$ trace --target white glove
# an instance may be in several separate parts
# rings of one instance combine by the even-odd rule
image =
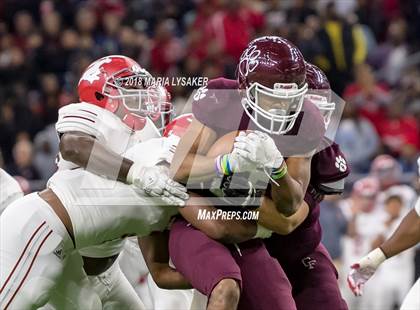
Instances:
[[[257,164],[255,162],[251,161],[247,158],[242,156],[241,155],[236,149],[232,149],[234,150],[229,154],[228,155],[228,159],[231,170],[235,173],[249,172],[253,171],[257,168]]]
[[[143,191],[150,196],[155,197],[159,197],[166,203],[170,205],[184,206],[186,201],[189,197],[187,193],[187,189],[182,185],[172,180],[169,176],[169,168],[161,166],[145,167],[138,164],[134,163],[129,170],[127,177],[127,181]]]
[[[233,152],[237,152],[240,156],[247,159],[252,162],[256,164],[258,168],[266,168],[268,169],[279,168],[282,164],[284,160],[282,154],[278,149],[274,141],[268,134],[258,131],[254,131],[248,134],[242,131],[235,139],[234,148]]]
[[[387,259],[385,255],[380,248],[376,248],[358,262],[351,266],[351,270],[347,278],[348,285],[351,290],[355,296],[363,296],[363,287],[366,282],[372,277],[381,263]]]

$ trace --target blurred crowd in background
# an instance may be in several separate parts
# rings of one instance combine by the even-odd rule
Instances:
[[[411,206],[411,201],[394,187],[404,184],[413,192],[418,187],[416,159],[420,149],[420,11],[420,2],[416,0],[340,0],[333,1],[278,0],[93,0],[89,1],[71,0],[2,0],[0,6],[0,166],[19,179],[20,183],[26,192],[41,188],[55,169],[54,161],[58,148],[54,125],[59,107],[77,101],[77,83],[81,73],[91,61],[105,55],[121,54],[131,57],[156,76],[204,76],[210,79],[219,76],[234,78],[236,65],[243,49],[255,37],[265,35],[278,35],[288,38],[300,48],[306,59],[322,68],[329,78],[333,91],[347,101],[336,138],[352,167],[347,196],[328,200],[323,209],[324,240],[337,263],[348,262],[349,250],[353,256],[362,256],[372,244],[389,233],[401,217]],[[193,89],[186,87],[171,87],[170,91],[176,108],[179,113]],[[384,229],[367,233],[358,230],[365,226],[363,216],[380,208],[383,217],[374,215],[373,222]],[[367,188],[354,181],[377,174]],[[385,176],[389,182],[386,186],[373,184]],[[344,239],[353,242],[349,249],[342,245]],[[379,158],[379,164],[371,161],[381,154],[388,154]],[[414,266],[413,259],[404,262]]]

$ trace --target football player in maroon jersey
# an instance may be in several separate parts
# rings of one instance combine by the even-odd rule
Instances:
[[[279,216],[291,221],[297,214],[301,217],[295,223],[301,223],[305,217],[304,199],[310,177],[312,155],[323,139],[325,128],[320,112],[311,102],[303,100],[307,90],[306,75],[306,64],[299,50],[287,40],[277,37],[262,37],[251,42],[238,63],[238,81],[221,78],[210,81],[207,87],[197,91],[193,105],[194,119],[189,129],[181,140],[176,152],[172,167],[177,180],[187,183],[212,179],[218,175],[228,175],[245,173],[258,169],[265,171],[269,176],[269,183],[260,206]],[[270,257],[260,239],[261,225],[257,230],[256,239],[238,244],[239,252],[232,246],[224,247],[179,218],[172,227],[169,246],[171,257],[176,267],[190,281],[193,286],[209,297],[209,307],[230,309],[236,306],[240,290],[252,292],[252,299],[243,294],[239,304],[239,308],[262,309],[295,309],[290,285],[280,265]],[[242,132],[236,137],[233,152],[217,155],[209,151],[217,139],[230,132],[252,130],[251,134]],[[259,224],[269,227],[273,217],[267,216],[265,222],[260,218]],[[183,213],[184,217],[191,219],[186,213],[195,209],[188,207]],[[199,195],[213,194],[197,191]]]
[[[338,274],[327,251],[321,242],[322,232],[319,220],[320,212],[320,203],[325,195],[340,194],[344,191],[344,179],[350,174],[350,169],[343,154],[338,145],[324,137],[319,151],[312,157],[310,181],[305,196],[305,201],[309,207],[309,214],[301,224],[287,234],[275,233],[269,238],[264,240],[269,253],[278,260],[292,285],[294,299],[298,309],[347,309],[347,306],[341,295],[337,280]],[[328,127],[335,104],[330,99],[331,90],[328,79],[320,69],[311,64],[307,64],[307,71],[306,80],[310,90],[305,97],[317,105],[324,117],[324,123]]]

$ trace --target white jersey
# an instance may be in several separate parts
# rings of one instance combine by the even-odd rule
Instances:
[[[72,222],[77,249],[94,246],[130,235],[145,236],[154,231],[160,231],[166,228],[172,216],[178,212],[176,207],[166,206],[160,198],[148,197],[140,190],[134,186],[111,180],[95,175],[85,170],[80,168],[72,170],[64,170],[56,172],[48,181],[48,185],[60,199],[70,216]],[[169,138],[156,138],[137,144],[126,152],[124,156],[135,161],[140,161],[146,166],[153,166],[164,160],[169,160],[173,154],[173,140]]]
[[[8,205],[17,199],[23,196],[23,193],[17,181],[5,171],[4,170],[0,168],[0,215]]]
[[[128,149],[137,143],[152,138],[161,137],[159,132],[151,120],[147,118],[146,126],[140,131],[134,132],[127,126],[113,113],[100,107],[86,103],[75,103],[62,107],[59,111],[58,120],[56,124],[56,129],[59,136],[64,133],[73,131],[82,132],[95,137],[100,144],[105,145],[110,149],[118,154],[122,154]],[[63,160],[59,153],[58,170],[72,169],[78,166],[73,163]]]
[[[117,116],[109,111],[94,105],[81,102],[83,103],[76,103],[65,106],[59,110],[58,120],[56,124],[56,129],[59,136],[64,133],[73,131],[82,132],[94,137],[102,144],[118,154],[122,154],[131,147],[141,141],[146,141],[147,139],[160,137],[160,133],[149,118],[147,120],[146,125],[141,131],[133,132],[126,126],[121,121]],[[92,257],[106,257],[118,254],[122,249],[124,245],[124,240],[123,239],[112,240],[97,246],[80,249],[79,251],[82,255]],[[76,164],[62,159],[61,154],[59,154],[58,169],[60,171],[77,168]]]

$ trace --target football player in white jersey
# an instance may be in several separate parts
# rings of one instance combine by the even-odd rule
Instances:
[[[143,255],[138,246],[129,241],[120,243],[116,240],[115,242],[109,242],[97,247],[83,249],[79,251],[84,256],[85,268],[90,268],[86,266],[86,262],[90,265],[97,265],[99,259],[115,254],[114,258],[119,254],[124,246],[123,257],[119,257],[119,260],[98,276],[90,276],[89,278],[104,307],[110,305],[119,309],[138,309],[139,302],[138,297],[133,289],[133,283],[129,284],[127,273],[140,275],[142,269],[147,270],[147,266],[141,265]],[[164,137],[155,140],[161,140],[161,144],[148,145],[149,158],[164,158],[166,162],[170,163],[173,153],[180,138],[188,127],[192,119],[190,114],[185,114],[178,117],[168,124],[165,131]],[[160,268],[160,273],[170,274],[168,281],[183,279],[180,274],[170,269],[168,263],[164,268]],[[180,304],[178,298],[174,299],[178,293],[188,296],[188,292],[176,291],[172,291],[175,297],[166,304],[173,308],[175,306]],[[127,262],[127,256],[131,256],[133,263],[126,266],[121,266],[121,258],[125,258]],[[125,153],[128,157],[132,158],[133,154],[139,154],[137,146]],[[156,308],[156,300],[155,296],[157,291],[168,291],[157,288],[152,293],[153,303],[153,308]],[[140,294],[141,300],[150,298],[150,292],[146,291]],[[121,267],[125,267],[125,272],[126,278],[122,272]],[[188,302],[183,302],[182,306],[189,306]],[[93,259],[87,260],[87,257],[96,257]],[[110,259],[109,262],[114,261]]]
[[[81,103],[67,105],[59,110],[59,116],[56,127],[60,140],[60,151],[58,164],[59,170],[66,169],[83,168],[95,174],[137,186],[152,196],[161,196],[165,200],[176,201],[177,195],[183,196],[175,185],[167,176],[166,169],[145,169],[141,162],[134,162],[120,155],[126,150],[140,140],[159,136],[157,129],[149,119],[159,117],[163,113],[171,113],[171,109],[167,109],[170,97],[167,91],[160,85],[149,85],[151,77],[149,73],[133,60],[124,56],[114,55],[101,58],[94,62],[85,70],[78,84],[78,92]]]
[[[1,216],[0,266],[0,304],[2,309],[19,309],[38,308],[48,301],[50,291],[61,274],[67,258],[74,250],[97,245],[130,235],[146,235],[155,230],[163,229],[171,215],[177,212],[177,208],[169,208],[162,205],[183,205],[188,196],[184,187],[169,178],[167,166],[155,165],[165,158],[148,158],[150,145],[136,150],[132,160],[121,156],[135,136],[133,132],[143,129],[139,136],[148,135],[148,118],[159,114],[164,94],[159,87],[146,87],[140,80],[149,74],[133,60],[123,56],[107,56],[96,61],[88,67],[79,82],[79,97],[84,102],[67,106],[61,109],[56,127],[60,137],[60,151],[59,170],[49,181],[47,190],[29,195],[13,203]],[[115,179],[130,184],[131,195],[127,195],[127,185]],[[92,202],[91,196],[103,198]]]
[[[379,247],[375,249],[351,266],[351,270],[347,279],[349,287],[356,296],[359,296],[363,294],[363,287],[368,280],[372,277],[380,265],[386,260],[414,246],[420,242],[420,198],[418,198],[414,208],[406,215],[392,236]],[[402,310],[420,309],[420,279],[418,279],[407,295],[400,308]],[[420,177],[420,156],[418,162]]]
[[[143,304],[128,281],[121,271],[119,263],[115,263],[115,259],[127,243],[121,238],[98,246],[80,249],[79,253],[84,255],[85,270],[92,274],[89,278],[90,286],[85,284],[87,277],[82,275],[80,260],[72,254],[70,266],[66,265],[65,269],[70,273],[65,275],[66,284],[58,283],[58,289],[53,291],[49,304],[45,309],[64,309],[85,308],[94,309],[98,308],[95,296],[86,297],[90,288],[90,294],[99,296],[102,307],[112,307],[118,309],[144,309]],[[125,155],[130,158],[144,154],[141,150],[147,148],[148,152],[147,159],[154,160],[165,159],[169,164],[176,146],[181,136],[186,130],[191,120],[191,115],[186,114],[178,117],[168,125],[169,130],[163,138],[150,140],[145,143],[147,147],[135,146],[127,151]],[[123,253],[132,256],[134,262],[125,267],[127,272],[131,275],[141,269],[140,263],[142,254],[137,246],[131,245],[129,253]],[[96,196],[89,197],[93,201],[100,200],[103,194],[99,190],[91,193]],[[126,185],[126,194],[121,187],[119,194],[123,194],[127,197],[131,195],[131,189]],[[160,268],[161,272],[168,272],[174,275],[178,274],[170,270],[168,265],[166,269]],[[95,277],[98,267],[107,269]],[[81,175],[76,171],[72,171],[76,178]],[[106,262],[112,267],[104,266],[101,262]],[[81,290],[74,289],[77,285]],[[175,306],[174,302],[168,305]],[[156,290],[164,291],[157,288]]]
[[[17,199],[23,196],[23,194],[22,190],[17,181],[4,170],[0,168],[0,215],[8,205]]]

